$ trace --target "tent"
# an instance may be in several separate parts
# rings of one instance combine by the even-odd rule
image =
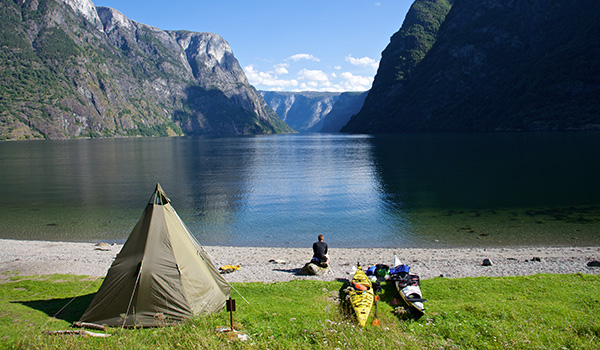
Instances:
[[[112,264],[104,281],[80,321],[123,327],[150,327],[172,325],[199,313],[213,313],[221,311],[230,295],[230,286],[219,273],[204,250],[190,233],[176,212],[158,183],[154,192],[140,219]]]

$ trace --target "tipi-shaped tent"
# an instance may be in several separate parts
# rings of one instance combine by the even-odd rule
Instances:
[[[217,312],[221,311],[230,295],[230,287],[214,266],[204,250],[190,233],[176,212],[158,183],[154,192],[144,212],[108,271],[106,278],[80,321],[114,326],[135,327],[149,327],[170,325],[196,314]]]

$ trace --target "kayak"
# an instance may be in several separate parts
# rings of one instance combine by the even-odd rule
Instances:
[[[394,283],[406,308],[415,319],[418,319],[424,315],[424,308],[423,304],[426,300],[422,298],[422,293],[420,287],[419,277],[415,275],[409,275],[402,278],[393,278]]]
[[[371,308],[372,308],[374,299],[374,294],[371,282],[360,266],[359,265],[351,281],[351,288],[349,292],[351,305],[355,313],[359,324],[364,327],[369,316]]]

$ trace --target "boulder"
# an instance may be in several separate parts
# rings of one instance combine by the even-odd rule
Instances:
[[[301,268],[300,274],[307,275],[311,275],[322,276],[329,272],[330,268],[329,266],[323,267],[320,266],[313,263],[306,263],[302,269]]]

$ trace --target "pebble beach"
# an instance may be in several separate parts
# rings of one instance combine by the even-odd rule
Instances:
[[[393,265],[395,254],[403,264],[410,265],[410,272],[418,275],[423,279],[442,277],[448,278],[490,276],[523,276],[544,273],[570,274],[574,273],[600,274],[600,267],[595,266],[600,259],[600,247],[530,247],[414,249],[402,248],[330,248],[331,271],[325,276],[310,276],[300,275],[300,270],[312,256],[312,248],[278,248],[205,246],[204,248],[217,268],[226,265],[241,265],[240,269],[223,275],[228,282],[280,282],[298,279],[327,280],[348,280],[358,262],[364,267],[380,264]],[[104,276],[123,245],[115,244],[72,242],[34,241],[0,239],[0,281],[15,276],[30,276],[56,274],[86,275],[92,277]],[[487,266],[483,263],[486,258],[492,264]]]

